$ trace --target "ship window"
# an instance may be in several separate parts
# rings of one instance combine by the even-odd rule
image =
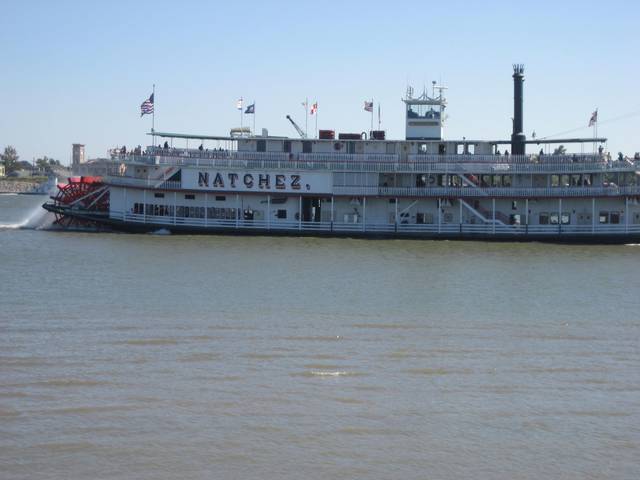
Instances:
[[[291,153],[291,141],[289,140],[285,140],[283,143],[283,152],[290,153]]]
[[[416,213],[416,224],[424,224],[425,222],[425,214],[423,213]]]
[[[562,213],[561,216],[561,223],[564,225],[570,224],[570,214],[568,213]]]
[[[157,198],[164,198],[164,193],[154,193],[154,197]]]
[[[610,223],[613,224],[619,224],[620,222],[620,218],[621,216],[619,212],[611,212],[610,215]]]
[[[539,224],[542,225],[548,225],[549,223],[549,214],[545,212],[539,214]]]
[[[425,187],[426,185],[426,175],[424,174],[418,174],[416,177],[416,187]]]
[[[264,140],[257,140],[257,152],[266,152],[266,141]]]
[[[512,210],[517,210],[517,201],[513,200],[515,201],[512,201],[512,207],[511,205]]]
[[[521,223],[521,216],[518,214],[512,214],[511,216],[510,214],[509,221],[510,225],[520,225]]]
[[[285,209],[278,209],[277,212],[276,217],[279,219],[286,219],[287,217],[287,210]]]
[[[558,187],[560,184],[560,179],[558,175],[551,175],[551,186],[554,187]]]
[[[566,174],[562,174],[560,178],[560,183],[562,187],[566,187],[570,185],[570,175]]]
[[[226,196],[216,196],[215,199],[215,201],[226,201]]]
[[[579,186],[581,183],[580,178],[580,174],[575,174],[571,175],[571,185],[574,186]]]
[[[302,153],[312,153],[312,145],[311,141],[303,141],[302,144]]]
[[[511,185],[511,176],[509,175],[504,175],[502,179],[503,186],[506,187],[510,187]]]
[[[394,204],[396,203],[396,199],[394,198],[390,198],[389,201],[390,204]]]
[[[600,211],[602,212],[599,212],[599,223],[601,224],[605,224],[609,223],[608,218],[608,212],[604,211]]]
[[[190,200],[195,200],[195,194],[185,194],[185,199]]]
[[[387,143],[386,146],[386,153],[389,154],[395,154],[395,144],[391,143]]]
[[[559,217],[558,213],[551,213],[549,216],[549,223],[553,225],[557,225],[559,222]]]

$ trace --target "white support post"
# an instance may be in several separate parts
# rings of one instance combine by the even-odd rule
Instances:
[[[146,196],[146,189],[143,189],[143,220],[145,224],[146,222],[147,213]]]
[[[331,200],[331,213],[330,220],[332,224],[334,221],[334,198],[332,195]]]
[[[395,229],[397,232],[398,222],[398,199],[396,196],[395,201],[395,218],[394,216]]]
[[[298,217],[299,215],[298,222],[299,220],[298,229],[301,230],[302,228],[302,196],[299,196],[299,208]]]
[[[363,197],[363,221],[362,228],[363,232],[366,231],[366,197]]]
[[[495,234],[496,232],[496,205],[495,198],[493,198],[492,201],[492,233]]]
[[[596,223],[596,206],[595,197],[592,197],[592,233],[595,233]]]
[[[559,216],[558,218],[559,224],[558,230],[561,234],[562,230],[562,198],[559,198]]]
[[[205,192],[204,199],[204,217],[205,227],[207,227],[208,223],[208,194],[209,193]]]
[[[173,217],[173,221],[174,225],[176,224],[177,210],[177,192],[174,191],[174,195],[173,210],[174,212]]]
[[[442,211],[441,199],[439,198],[437,199],[438,217],[438,233],[441,233],[441,215]]]
[[[629,221],[628,223],[629,215],[629,206],[628,197],[625,197],[625,233],[628,233]]]
[[[128,212],[127,203],[127,197],[126,193],[127,193],[126,187],[123,187],[123,209],[124,207],[123,214],[123,221],[126,221],[126,216]]]
[[[239,194],[236,194],[236,228],[240,227],[239,226],[240,205],[239,198]]]
[[[270,229],[271,223],[271,195],[268,195],[267,198],[267,228]]]

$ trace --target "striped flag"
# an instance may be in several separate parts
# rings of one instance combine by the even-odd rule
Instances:
[[[364,110],[368,112],[373,112],[373,101],[369,102],[370,101],[364,101]]]
[[[144,101],[141,105],[141,117],[146,114],[150,114],[154,113],[154,93],[152,93],[148,99]]]
[[[596,109],[592,114],[588,125],[589,127],[593,126],[597,123],[598,119],[598,109]]]
[[[318,107],[318,103],[316,102],[313,104],[312,105],[310,111],[310,115],[315,115],[313,114],[317,113]]]
[[[242,110],[243,106],[243,98],[241,97],[237,102],[237,108],[238,110]]]

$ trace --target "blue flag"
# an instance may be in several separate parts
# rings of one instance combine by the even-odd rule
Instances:
[[[247,106],[247,107],[244,113],[247,114],[255,114],[255,103],[252,104]]]

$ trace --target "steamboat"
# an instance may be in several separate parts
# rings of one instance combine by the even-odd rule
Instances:
[[[276,137],[240,129],[225,137],[152,131],[149,135],[163,139],[164,146],[150,146],[144,151],[112,152],[110,174],[101,177],[72,177],[43,208],[56,214],[56,222],[66,228],[84,226],[133,232],[214,233],[445,239],[530,240],[569,242],[627,243],[640,241],[640,183],[638,179],[639,158],[612,158],[603,151],[604,138],[527,139],[523,131],[523,65],[513,65],[514,99],[513,131],[510,139],[489,141],[444,139],[443,128],[447,104],[442,88],[415,97],[409,88],[404,99],[406,131],[405,140],[387,140],[382,130],[359,134],[336,134],[329,130],[320,130],[318,138],[310,139],[291,119],[301,138]],[[579,146],[581,153],[550,152],[550,144]],[[548,147],[534,154],[526,154],[526,148]],[[173,143],[185,141],[185,148],[175,148]],[[189,142],[201,144],[198,148],[189,148]],[[592,144],[591,153],[583,153]]]

